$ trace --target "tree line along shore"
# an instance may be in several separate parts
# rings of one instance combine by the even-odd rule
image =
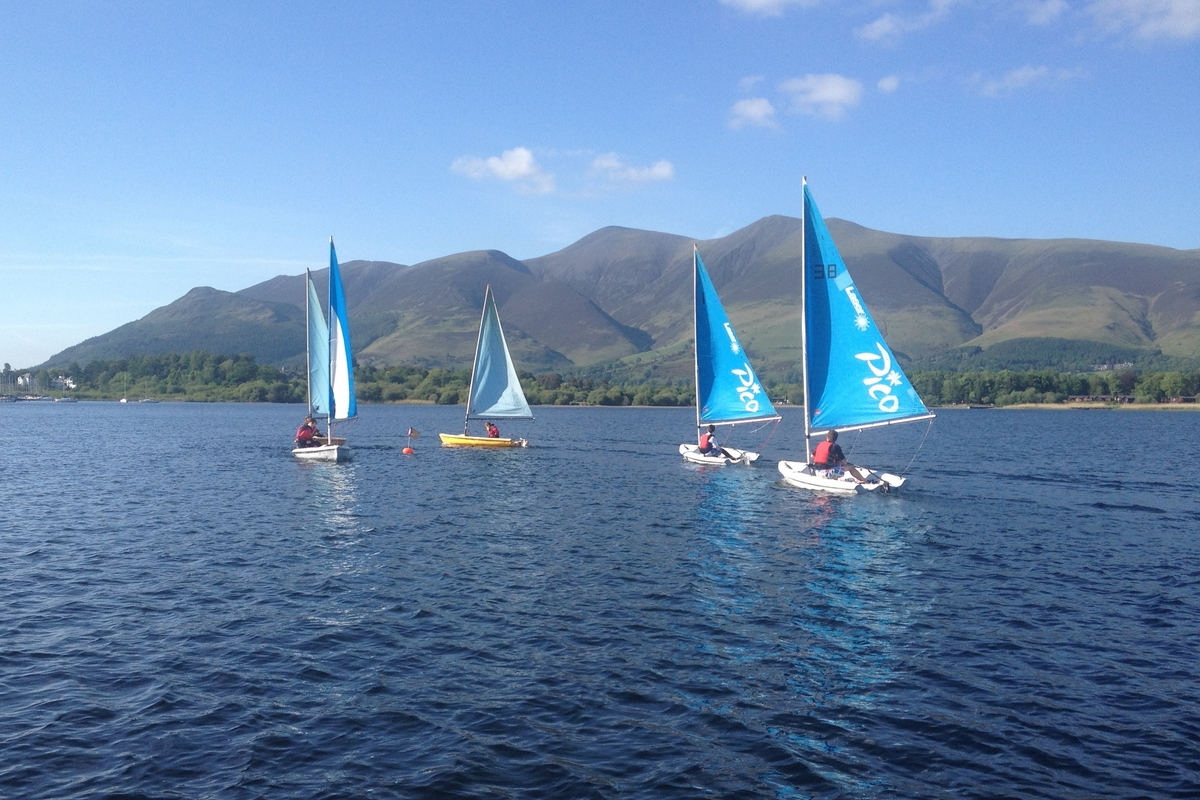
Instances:
[[[114,400],[124,397],[203,402],[252,402],[303,403],[307,397],[305,372],[257,364],[250,355],[229,356],[197,351],[187,354],[144,355],[36,371],[14,370],[6,363],[0,377],[0,394],[11,396],[72,396],[79,399]],[[961,372],[938,370],[913,371],[910,376],[913,385],[928,406],[1062,404],[1083,402],[1144,405],[1193,402],[1200,389],[1200,372],[1155,372],[1127,369],[1080,373],[1006,370]],[[531,405],[693,406],[696,391],[690,380],[616,379],[602,374],[522,373],[519,378]],[[470,371],[404,366],[383,367],[355,365],[356,395],[362,402],[459,404],[466,400]],[[776,404],[800,404],[803,392],[799,375],[793,372],[780,379],[763,378],[764,390]]]

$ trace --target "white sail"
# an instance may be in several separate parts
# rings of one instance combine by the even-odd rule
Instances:
[[[485,291],[484,307],[473,367],[467,407],[467,420],[492,418],[529,419],[533,416],[524,394],[507,346],[498,315],[495,301],[489,285]]]

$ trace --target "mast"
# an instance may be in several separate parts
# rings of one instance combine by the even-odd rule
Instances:
[[[473,393],[473,389],[478,361],[484,323],[486,316],[488,304],[488,300],[491,293],[490,288],[490,283],[485,288],[485,294],[477,342],[470,379],[466,404],[466,411],[464,421],[464,437],[468,434],[469,423]]]
[[[329,403],[327,418],[327,429],[328,445],[333,443],[334,433],[333,429],[335,413],[332,386],[328,387]],[[335,357],[334,338],[335,325],[329,324],[328,329],[329,338],[328,345],[328,358],[327,375],[332,378],[334,371],[333,361]],[[328,271],[327,304],[329,308],[328,318],[331,323],[334,318],[333,297],[334,299],[333,284],[334,271],[331,263]],[[329,236],[331,255],[334,251],[334,244],[332,235]]]
[[[801,281],[801,295],[800,299],[801,321],[801,358],[803,374],[802,378],[804,409],[804,424],[805,462],[809,463],[811,456],[810,440],[811,436],[810,421],[809,372],[807,356],[806,290],[807,281],[806,246],[807,207],[806,199],[807,185],[806,176],[802,176]]]
[[[699,378],[699,347],[698,324],[699,311],[698,306],[698,274],[699,268],[697,263],[698,255],[698,247],[694,242],[693,251],[693,305],[694,313],[693,317],[694,349],[694,383],[696,394],[696,427],[698,432],[701,427],[701,404]]]
[[[311,324],[310,317],[311,311],[309,299],[309,287],[311,283],[310,271],[306,267],[305,276],[306,280],[305,287],[306,327],[306,370],[308,390],[307,391],[307,412],[309,417],[313,414],[312,401],[312,387],[311,360],[310,351],[311,345],[310,338],[311,330],[310,326]]]

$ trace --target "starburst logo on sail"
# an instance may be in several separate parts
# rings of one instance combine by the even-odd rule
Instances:
[[[729,322],[725,322],[724,327],[730,340],[730,348],[732,353],[736,355],[740,352],[740,346]]]
[[[862,314],[858,314],[855,319],[855,327],[860,331],[866,332],[870,324],[868,318]]]
[[[876,342],[877,352],[858,353],[855,358],[865,362],[873,376],[864,379],[863,384],[868,387],[868,393],[872,399],[878,401],[879,410],[886,413],[893,413],[897,411],[900,403],[899,397],[892,393],[892,388],[902,383],[902,378],[898,372],[893,370],[888,352],[882,343]],[[888,380],[884,382],[885,375]]]

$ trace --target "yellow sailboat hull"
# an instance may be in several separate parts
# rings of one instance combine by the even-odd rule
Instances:
[[[524,439],[496,438],[440,433],[439,436],[443,446],[492,447],[528,447],[528,442]]]

